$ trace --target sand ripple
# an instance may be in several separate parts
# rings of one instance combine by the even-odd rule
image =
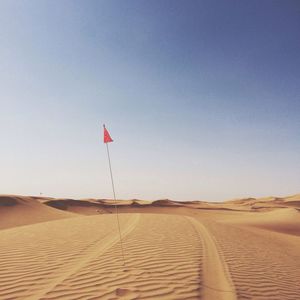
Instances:
[[[191,223],[183,217],[163,215],[130,214],[120,216],[125,249],[126,267],[123,267],[116,231],[115,216],[111,215],[73,218],[0,231],[0,299],[65,299],[176,299],[199,299],[201,295],[201,287],[202,245],[197,232],[192,228]]]

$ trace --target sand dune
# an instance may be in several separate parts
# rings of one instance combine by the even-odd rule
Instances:
[[[285,204],[299,200],[298,195],[281,198],[272,197],[261,199],[240,199],[222,203],[210,203],[197,201],[180,203],[170,200],[144,201],[135,199],[117,202],[118,206],[125,259],[124,267],[118,232],[114,203],[110,200],[103,199],[99,200],[93,199],[79,200],[13,196],[0,196],[0,203],[0,296],[0,300],[59,299],[68,300],[83,299],[191,299],[220,300],[247,299],[298,300],[300,293],[300,213],[297,207]],[[264,203],[263,209],[253,209],[256,205]]]
[[[68,212],[63,212],[59,210],[55,209],[43,204],[35,197],[14,196],[10,195],[0,195],[0,229],[29,224],[51,220],[74,217],[74,215]]]
[[[256,198],[252,198],[238,199],[226,201],[225,204],[229,204],[238,205],[250,208],[251,209],[258,209],[260,210],[265,209],[267,210],[271,208],[277,208],[290,207],[288,206],[295,207],[300,207],[300,195],[296,193],[296,195],[285,197],[272,197]]]
[[[114,201],[116,200],[102,199],[85,199],[81,200],[67,199],[51,199],[43,201],[43,203],[51,207],[66,211],[73,212],[86,215],[98,214],[113,213],[117,204],[120,207],[138,207],[151,205],[151,201],[137,200],[138,199],[130,200],[120,200]]]
[[[223,202],[190,201],[176,201],[168,199],[149,201],[135,199],[129,200],[117,200],[117,201],[106,199],[85,199],[81,200],[65,199],[51,199],[45,200],[39,199],[44,203],[52,207],[67,211],[90,215],[90,214],[105,213],[112,213],[115,207],[115,204],[122,208],[131,208],[136,207],[149,209],[149,213],[155,207],[174,208],[187,207],[185,208],[208,210],[223,210],[246,211],[269,211],[273,209],[290,207],[299,208],[300,206],[300,195],[292,195],[294,196],[282,197],[248,198],[231,200]]]
[[[101,213],[109,213],[113,212],[110,209],[110,205],[107,205],[103,204],[104,202],[97,201],[89,199],[85,200],[62,199],[52,199],[54,200],[45,201],[44,204],[54,208],[59,209],[65,211],[82,214],[87,215],[91,215]],[[112,208],[114,208],[114,205],[112,205]]]
[[[264,229],[275,231],[289,234],[298,235],[300,236],[300,213],[297,209],[291,208],[282,208],[284,209],[279,209],[268,212],[258,214],[254,216],[249,215],[242,218],[238,218],[234,221],[231,221],[231,223],[238,223],[245,226],[245,225],[252,226]]]

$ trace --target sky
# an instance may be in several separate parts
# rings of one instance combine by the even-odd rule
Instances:
[[[0,8],[0,194],[38,195],[77,198],[113,198],[105,146],[102,141],[102,124],[105,123],[115,142],[109,144],[117,198],[124,199],[159,199],[220,201],[233,198],[294,195],[300,191],[300,1],[226,1],[164,0],[38,1],[1,0]]]

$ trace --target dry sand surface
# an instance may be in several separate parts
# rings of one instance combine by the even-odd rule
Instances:
[[[14,196],[0,195],[0,229],[29,224],[47,221],[51,220],[67,218],[77,216],[70,212],[58,210],[44,204],[39,201],[34,197],[22,197]]]
[[[138,200],[118,201],[119,216],[125,261],[124,266],[118,232],[117,219],[113,204],[110,200],[88,200],[57,199],[15,196],[0,196],[0,300],[39,299],[173,299],[273,299],[300,299],[300,228],[299,195],[283,198],[241,199],[220,203],[198,202],[177,202],[165,199],[151,202]]]

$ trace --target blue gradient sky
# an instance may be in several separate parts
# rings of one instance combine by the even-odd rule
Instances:
[[[300,191],[300,1],[106,1],[0,1],[0,83],[0,135],[1,139],[0,156],[0,193],[37,195],[40,191],[45,195],[57,197],[112,197],[105,148],[102,142],[102,123],[106,123],[115,141],[110,146],[118,197],[151,199],[168,198],[179,200],[219,200],[239,197],[294,194]]]

